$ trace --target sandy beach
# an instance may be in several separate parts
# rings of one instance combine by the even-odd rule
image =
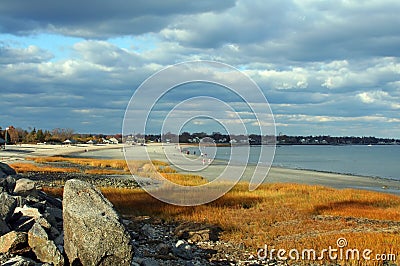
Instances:
[[[117,145],[113,144],[107,145],[88,145],[84,144],[74,145],[53,145],[45,144],[41,145],[29,144],[24,144],[20,145],[7,145],[5,150],[0,150],[0,161],[4,163],[11,163],[17,161],[24,161],[26,157],[34,157],[49,156],[66,155],[74,153],[81,153],[85,152],[102,150],[107,149],[121,149],[124,145]]]
[[[227,166],[226,162],[219,161],[203,162],[202,156],[187,156],[181,153],[176,145],[148,145],[146,146],[131,146],[126,149],[126,154],[130,160],[144,160],[148,159],[165,161],[171,163],[179,172],[184,173],[198,174],[212,181],[219,176],[229,180],[230,174],[244,173],[240,181],[249,181],[255,170],[255,165],[245,167],[238,165],[229,165],[229,171],[226,171]],[[400,195],[400,181],[378,178],[349,175],[303,170],[271,167],[268,175],[263,182],[268,183],[294,183],[327,186],[340,189],[349,188],[363,189]],[[17,161],[23,161],[27,157],[65,155],[80,153],[84,156],[90,157],[99,153],[103,153],[112,152],[106,150],[115,149],[114,153],[123,158],[123,144],[113,145],[25,145],[8,145],[6,150],[0,150],[0,161],[6,163],[11,163]],[[260,167],[260,172],[266,173],[269,169],[266,167]]]

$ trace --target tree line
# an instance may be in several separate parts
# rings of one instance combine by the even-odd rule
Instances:
[[[34,144],[39,143],[60,144],[66,140],[70,140],[77,143],[85,143],[91,140],[97,143],[101,143],[103,139],[107,139],[111,137],[114,137],[121,141],[122,136],[119,134],[109,136],[102,134],[86,134],[76,133],[73,129],[67,128],[57,128],[50,130],[46,130],[33,128],[29,128],[28,130],[17,127],[9,126],[8,128],[4,128],[0,127],[0,138],[4,139],[7,144],[14,144],[27,143]]]
[[[157,142],[186,143],[197,143],[206,137],[213,139],[214,143],[229,144],[240,144],[240,143],[253,145],[266,144],[271,144],[275,143],[279,145],[387,145],[400,144],[400,139],[390,138],[381,138],[370,136],[332,136],[328,135],[310,136],[312,135],[304,136],[290,136],[281,134],[278,136],[263,136],[255,134],[244,135],[242,134],[238,135],[232,134],[223,134],[219,132],[208,133],[202,132],[194,133],[184,132],[178,135],[169,132],[164,134],[153,134],[143,135],[137,134],[135,138],[144,140],[147,142]]]

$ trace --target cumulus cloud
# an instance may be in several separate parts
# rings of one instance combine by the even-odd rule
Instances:
[[[53,55],[49,52],[39,48],[39,47],[31,45],[25,48],[16,48],[5,45],[0,46],[0,64],[7,64],[30,63],[38,63],[47,61],[53,58]]]

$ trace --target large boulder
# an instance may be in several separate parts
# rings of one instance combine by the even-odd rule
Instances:
[[[129,233],[125,228],[113,206],[101,193],[98,189],[86,182],[74,179],[67,181],[64,188],[63,203],[64,241],[64,248],[69,260],[72,265],[76,264],[91,265],[131,265],[133,250]]]
[[[8,165],[4,163],[1,163],[0,161],[0,172],[3,172],[6,176],[11,175],[15,175],[16,173],[16,171]]]

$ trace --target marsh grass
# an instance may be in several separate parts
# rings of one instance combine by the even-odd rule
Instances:
[[[128,216],[147,215],[161,218],[172,221],[191,221],[211,223],[223,227],[222,240],[232,242],[253,253],[266,244],[270,247],[288,249],[296,248],[300,250],[307,248],[321,250],[330,246],[335,248],[337,238],[344,237],[348,240],[348,248],[356,248],[360,250],[369,249],[373,250],[373,254],[396,254],[399,258],[400,234],[400,198],[393,195],[350,189],[340,190],[319,186],[292,184],[265,184],[253,192],[248,192],[248,184],[238,184],[234,189],[216,201],[204,205],[191,207],[181,207],[166,204],[155,199],[139,189],[126,189],[102,188],[103,193],[116,207],[120,212]],[[366,262],[350,261],[345,265],[366,265]],[[380,265],[377,261],[369,263],[371,265]]]
[[[37,172],[42,173],[59,173],[68,172],[70,173],[75,172],[73,173],[79,172],[79,169],[71,167],[64,167],[44,166],[40,166],[28,163],[23,163],[17,162],[19,163],[14,163],[10,164],[11,167],[15,169],[17,173]]]

